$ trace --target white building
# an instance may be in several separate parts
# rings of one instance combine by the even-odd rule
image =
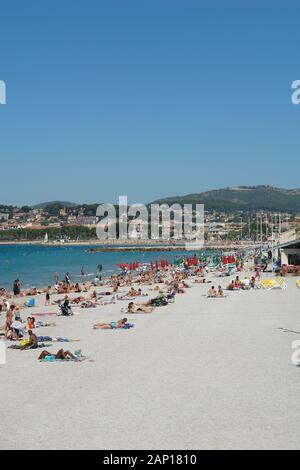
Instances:
[[[300,239],[294,239],[294,240],[283,243],[278,245],[274,247],[275,253],[276,254],[277,254],[281,261],[281,265],[293,265],[300,266]]]

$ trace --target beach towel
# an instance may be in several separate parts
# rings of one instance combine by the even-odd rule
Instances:
[[[77,338],[64,338],[60,337],[56,338],[53,338],[49,336],[39,336],[37,337],[39,342],[47,341],[58,342],[76,342],[80,340]]]
[[[30,315],[35,316],[46,316],[49,315],[47,316],[55,315],[56,317],[56,313],[54,312],[43,312],[41,313],[33,313]]]
[[[123,329],[129,329],[134,327],[134,324],[126,323],[123,327]]]

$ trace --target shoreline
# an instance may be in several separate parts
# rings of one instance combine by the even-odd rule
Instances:
[[[86,241],[58,242],[50,242],[46,243],[42,241],[0,241],[0,246],[14,246],[23,245],[27,246],[34,245],[46,247],[68,247],[66,246],[74,247],[78,246],[87,247],[98,247],[90,252],[105,251],[174,251],[199,251],[207,249],[219,250],[230,250],[234,251],[254,249],[258,248],[259,244],[251,243],[238,244],[234,243],[226,244],[225,243],[219,244],[207,243],[200,247],[197,245],[194,247],[189,245],[188,250],[184,242],[174,243],[151,242],[144,240],[140,242],[128,240],[123,240],[122,243],[118,240],[112,241],[113,240],[107,241],[94,240],[92,241]]]

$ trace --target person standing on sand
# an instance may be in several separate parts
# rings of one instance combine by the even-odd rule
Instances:
[[[21,284],[19,279],[16,279],[13,284],[13,290],[14,296],[19,296],[21,292]]]
[[[6,313],[6,318],[4,326],[5,334],[6,338],[8,333],[11,328],[12,322],[13,322],[14,310],[14,306],[12,305],[13,308],[9,308]]]
[[[55,285],[58,285],[59,281],[59,274],[56,272],[54,275]]]
[[[45,306],[49,306],[50,304],[50,291],[51,287],[49,285],[46,292],[45,305]]]
[[[65,275],[65,284],[68,286],[70,286],[71,282],[71,278],[69,273],[67,272]]]

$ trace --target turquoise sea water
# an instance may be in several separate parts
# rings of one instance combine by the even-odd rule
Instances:
[[[73,281],[81,280],[80,270],[83,265],[86,271],[90,276],[86,279],[93,279],[97,271],[98,264],[102,264],[103,268],[103,275],[109,275],[118,271],[117,263],[122,262],[139,261],[140,263],[154,261],[167,258],[172,263],[176,256],[183,256],[192,255],[188,251],[176,252],[148,252],[144,253],[140,252],[104,252],[88,253],[84,251],[92,246],[54,246],[32,245],[2,245],[0,248],[0,286],[11,289],[14,279],[19,278],[24,287],[31,286],[41,287],[54,284],[54,273],[59,272],[61,279],[67,271],[70,273]]]

